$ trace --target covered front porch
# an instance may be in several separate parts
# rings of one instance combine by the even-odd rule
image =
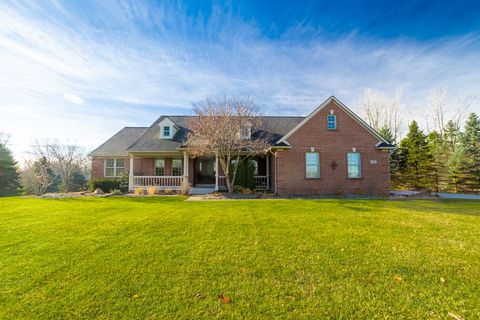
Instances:
[[[160,190],[181,190],[187,186],[194,188],[207,188],[213,191],[226,190],[226,181],[225,174],[221,168],[218,157],[192,157],[186,151],[176,153],[130,154],[129,183],[129,190],[140,188],[156,187]],[[255,164],[255,175],[254,175],[256,190],[265,191],[271,190],[270,166],[271,168],[272,157],[268,154],[251,157]]]

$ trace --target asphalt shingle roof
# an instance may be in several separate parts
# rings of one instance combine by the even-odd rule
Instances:
[[[188,119],[193,116],[162,116],[156,120],[140,138],[130,145],[127,149],[128,152],[173,151],[182,146],[186,141],[189,130],[187,126]],[[286,134],[302,121],[305,117],[264,116],[262,119],[262,127],[257,131],[252,133],[253,138],[261,136],[268,132],[269,141],[272,145]],[[167,117],[176,124],[179,129],[173,138],[174,139],[160,139],[160,132],[159,123]]]
[[[89,156],[128,156],[126,149],[140,137],[144,134],[148,127],[125,127],[90,153]]]

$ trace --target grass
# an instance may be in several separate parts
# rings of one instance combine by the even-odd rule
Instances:
[[[112,198],[42,199],[0,198],[0,319],[29,318],[58,319],[62,318],[211,319],[239,318],[252,319],[287,318],[291,319],[406,318],[446,319],[449,312],[468,319],[480,317],[480,203],[472,201],[276,200],[185,202],[179,197],[160,198]]]

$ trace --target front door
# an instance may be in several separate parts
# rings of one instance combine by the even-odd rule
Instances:
[[[197,158],[196,161],[196,184],[215,184],[215,168],[214,162],[215,160],[211,158]]]

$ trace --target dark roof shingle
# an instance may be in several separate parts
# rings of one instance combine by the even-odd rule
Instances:
[[[162,116],[157,119],[139,139],[130,145],[127,149],[128,152],[173,151],[182,146],[186,141],[189,130],[187,126],[188,119],[193,116]],[[269,116],[262,116],[262,127],[252,134],[253,137],[268,136],[268,140],[272,145],[291,130],[302,121],[305,117]],[[176,124],[178,130],[173,139],[159,139],[160,132],[159,123],[167,117]]]
[[[90,157],[97,156],[127,156],[128,154],[126,150],[130,145],[136,141],[139,137],[143,135],[148,128],[146,127],[125,127],[118,132],[113,136],[98,147],[89,154]]]

